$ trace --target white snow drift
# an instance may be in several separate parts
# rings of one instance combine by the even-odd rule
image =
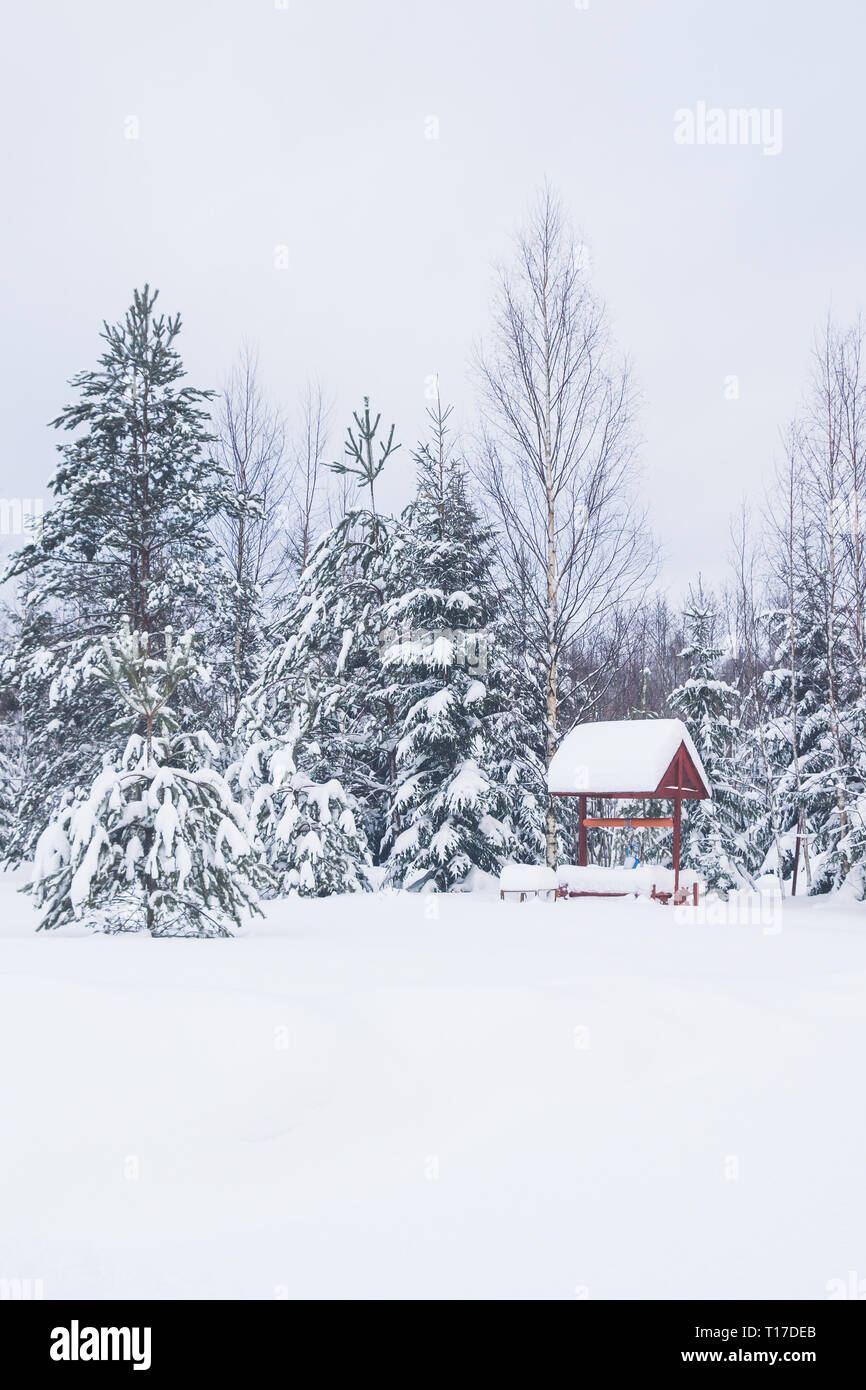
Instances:
[[[638,898],[500,904],[495,887],[463,895],[367,894],[273,903],[268,917],[234,940],[172,940],[88,934],[82,925],[36,935],[32,905],[0,880],[0,1044],[6,1064],[0,1073],[0,1273],[10,1279],[42,1279],[45,1297],[251,1297],[823,1298],[854,1270],[866,1276],[866,1112],[859,1099],[866,1034],[866,944],[862,906],[829,899],[785,901],[779,933],[748,925],[688,925],[688,916]]]

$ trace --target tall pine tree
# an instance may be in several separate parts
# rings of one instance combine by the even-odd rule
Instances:
[[[469,500],[462,463],[449,445],[449,410],[438,401],[429,411],[433,443],[421,446],[417,454],[417,495],[402,519],[402,530],[392,550],[387,586],[394,595],[385,606],[388,629],[382,657],[391,677],[386,694],[399,732],[383,852],[393,881],[411,886],[426,882],[444,891],[461,882],[473,868],[497,872],[513,841],[501,815],[509,795],[495,780],[501,769],[493,745],[497,716],[502,730],[507,703],[501,667],[489,663],[488,652],[496,601],[491,572],[491,540]]]
[[[183,384],[184,371],[177,345],[181,319],[155,313],[156,291],[137,290],[122,322],[102,327],[104,348],[97,367],[72,379],[78,397],[52,424],[71,438],[58,446],[61,459],[50,485],[53,503],[28,543],[13,557],[4,576],[21,580],[23,612],[19,641],[4,671],[20,705],[29,758],[26,787],[9,853],[14,860],[30,853],[51,806],[88,786],[98,767],[117,708],[117,693],[105,685],[97,696],[90,677],[101,659],[99,641],[127,618],[134,630],[153,635],[156,655],[164,630],[196,627],[206,649],[219,597],[211,524],[220,511],[236,506],[224,471],[211,457],[207,407],[211,393]],[[196,723],[207,717],[209,697],[206,686],[191,684],[188,693]]]
[[[242,703],[237,732],[239,764],[245,792],[266,819],[258,825],[270,860],[293,869],[273,840],[278,824],[284,824],[282,805],[294,782],[305,808],[315,809],[309,788],[340,783],[333,807],[344,806],[333,818],[346,832],[340,850],[352,886],[372,853],[374,858],[385,831],[395,750],[394,715],[387,694],[387,675],[381,657],[391,557],[399,524],[375,509],[374,484],[386,459],[394,452],[393,429],[375,451],[380,415],[372,415],[366,399],[363,414],[355,416],[356,428],[349,429],[346,453],[353,463],[335,465],[337,471],[356,478],[360,488],[368,490],[370,506],[351,509],[316,545],[300,578],[292,609],[277,630],[276,639],[257,679]],[[332,883],[332,877],[318,875],[315,884]]]
[[[741,776],[742,748],[739,757],[741,696],[737,688],[719,677],[718,668],[724,653],[714,640],[718,614],[700,584],[689,596],[684,613],[687,644],[681,655],[688,665],[688,678],[669,695],[672,712],[684,721],[695,743],[712,788],[712,799],[684,803],[681,855],[684,863],[702,876],[708,889],[724,892],[750,885],[746,829],[758,801],[745,790]]]

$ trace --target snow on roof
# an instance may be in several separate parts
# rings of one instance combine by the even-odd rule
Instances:
[[[609,795],[626,792],[652,793],[656,790],[681,744],[684,744],[697,771],[707,789],[711,788],[693,741],[684,723],[677,719],[643,719],[596,722],[579,725],[564,738],[552,760],[548,772],[548,789],[553,794],[570,794]]]

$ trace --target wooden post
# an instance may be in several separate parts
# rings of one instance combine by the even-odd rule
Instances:
[[[578,843],[578,864],[581,866],[587,866],[587,835],[585,823],[587,808],[587,796],[581,795],[578,799],[579,820]]]
[[[674,894],[676,895],[679,889],[680,857],[681,809],[682,798],[681,794],[682,784],[682,754],[681,750],[678,759],[677,791],[674,800],[673,851],[673,865],[675,877]]]

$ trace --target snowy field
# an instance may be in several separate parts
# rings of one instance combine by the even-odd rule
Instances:
[[[780,932],[753,925],[686,925],[668,908],[635,899],[501,905],[493,895],[346,897],[280,905],[239,940],[199,942],[34,933],[31,908],[6,875],[2,893],[1,1276],[43,1280],[45,1297],[539,1297],[543,1298],[826,1297],[828,1282],[866,1276],[866,1119],[862,1075],[866,1044],[866,918],[863,906],[800,900],[785,905]]]

